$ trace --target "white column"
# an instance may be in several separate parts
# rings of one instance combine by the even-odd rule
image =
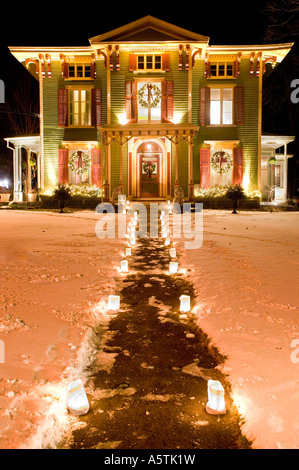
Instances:
[[[283,177],[284,195],[284,202],[286,202],[287,198],[287,185],[288,177],[287,179],[288,173],[288,167],[287,148],[287,144],[284,144],[284,160]]]
[[[22,202],[23,200],[22,183],[22,166],[21,147],[19,146],[15,146],[15,148],[13,152],[13,160],[14,188],[14,194],[13,198],[14,202]]]

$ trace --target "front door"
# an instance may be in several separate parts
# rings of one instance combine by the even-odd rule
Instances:
[[[159,154],[140,154],[140,197],[144,198],[159,197]]]

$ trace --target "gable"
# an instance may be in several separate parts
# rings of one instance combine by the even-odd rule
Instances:
[[[108,32],[94,37],[89,40],[91,44],[103,42],[121,42],[144,41],[148,41],[152,42],[157,41],[169,41],[208,42],[209,38],[192,32],[149,15],[140,19]]]

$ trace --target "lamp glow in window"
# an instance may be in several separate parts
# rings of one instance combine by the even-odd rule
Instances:
[[[189,312],[190,310],[190,296],[185,295],[181,295],[180,298],[180,311],[183,312]]]
[[[131,256],[131,248],[126,248],[125,256]]]
[[[115,311],[119,310],[120,306],[120,296],[116,295],[109,295],[108,300],[108,310],[112,310]]]
[[[178,262],[170,262],[169,265],[169,273],[172,274],[176,274],[178,271]]]
[[[86,414],[89,409],[89,404],[87,396],[85,392],[84,387],[82,382],[79,378],[78,380],[71,382],[67,387],[67,408],[75,415],[79,415]]]
[[[128,271],[128,262],[127,260],[123,260],[122,262],[121,260],[121,272],[123,273],[127,273]]]
[[[164,245],[166,246],[170,245],[170,239],[171,238],[167,237],[165,239]]]
[[[208,380],[208,402],[206,405],[206,411],[210,414],[225,414],[226,412],[225,402],[224,395],[224,389],[222,385],[219,381],[215,380]]]
[[[171,258],[175,258],[176,256],[176,249],[175,248],[171,248],[170,251],[170,256]]]

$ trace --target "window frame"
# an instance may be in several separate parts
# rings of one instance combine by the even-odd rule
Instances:
[[[77,86],[73,85],[75,86],[67,86],[68,94],[68,127],[71,128],[89,128],[94,127],[92,123],[92,109],[93,105],[92,90],[95,88],[92,86]],[[89,101],[90,105],[89,118],[90,124],[80,124],[82,121],[82,117],[81,102],[82,104],[81,93],[83,91],[89,91],[90,93],[90,99]],[[78,113],[79,117],[79,124],[71,124],[71,114],[70,109],[72,101],[70,98],[70,93],[73,91],[79,91],[79,101],[78,99],[79,107],[78,105],[79,111]]]
[[[235,84],[231,84],[227,85],[226,84],[222,84],[220,85],[208,85],[210,89],[209,109],[210,121],[208,125],[208,126],[215,127],[215,126],[220,127],[235,127],[234,121],[235,117],[235,111],[234,107],[235,103],[234,92]],[[212,101],[217,101],[211,99],[211,90],[214,89],[220,90],[220,123],[216,124],[215,123],[211,123],[211,105]],[[232,108],[231,117],[232,115],[231,123],[227,124],[223,124],[223,90],[225,90],[226,89],[230,89],[232,93],[232,98],[231,100],[232,104]],[[227,101],[229,100],[224,100]]]
[[[234,62],[232,61],[228,61],[221,60],[217,61],[210,61],[210,68],[209,79],[232,79],[236,78],[234,74]],[[225,68],[224,73],[225,71],[224,75],[219,75],[219,66],[222,66],[223,64]],[[227,74],[227,67],[229,64],[232,68],[232,74],[230,75]],[[212,75],[212,66],[216,66],[216,75]]]
[[[163,72],[163,54],[159,53],[146,53],[144,54],[136,54],[137,56],[137,60],[136,71],[139,72]],[[148,68],[147,66],[148,60],[147,61],[148,56],[152,58],[152,63],[153,67],[152,68]],[[156,57],[160,57],[160,67],[156,69]],[[143,58],[143,60],[144,68],[139,68],[139,58]]]
[[[162,84],[163,78],[162,80],[156,79],[152,80],[148,79],[136,79],[137,87],[137,118],[136,122],[139,124],[152,124],[150,123],[158,124],[162,123]],[[153,108],[147,108],[148,113],[147,114],[147,120],[143,120],[139,119],[139,112],[140,106],[138,100],[138,89],[140,84],[145,84],[147,83],[151,83],[158,84],[160,87],[161,94],[160,105],[160,119],[151,119],[151,109]]]
[[[71,80],[90,80],[92,79],[91,74],[91,62],[72,62],[68,63],[68,79]],[[78,77],[77,74],[77,68],[82,65],[83,73],[82,77]],[[85,68],[88,67],[90,68],[90,76],[88,77],[85,76]],[[70,76],[70,67],[74,67],[74,76]]]

